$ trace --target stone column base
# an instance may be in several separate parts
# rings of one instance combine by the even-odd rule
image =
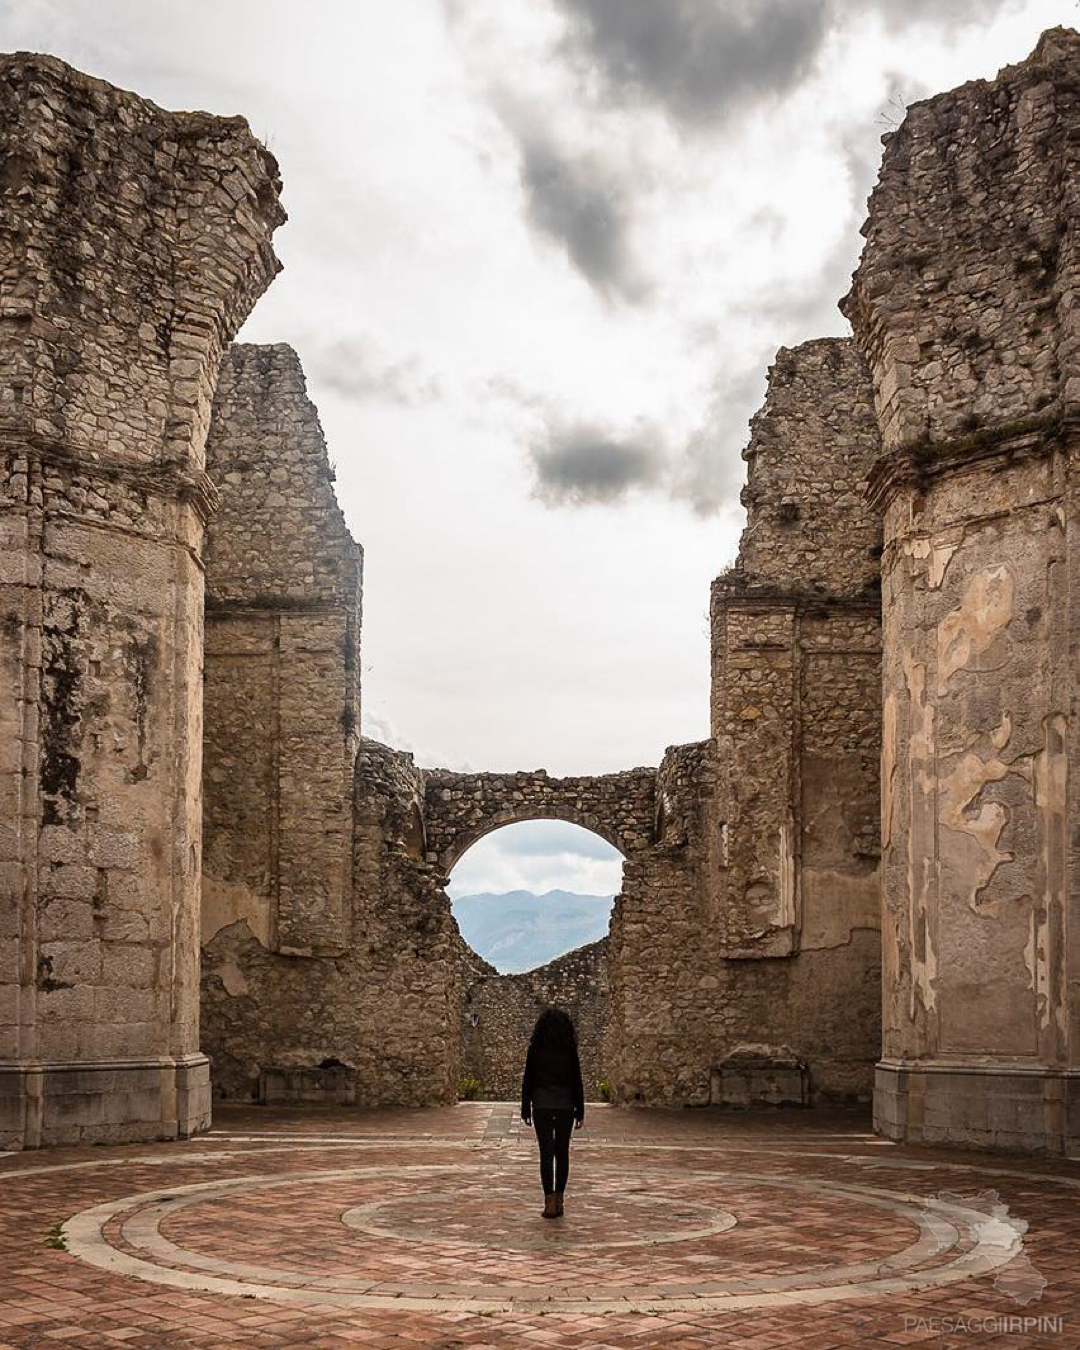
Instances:
[[[0,1062],[0,1149],[21,1149],[52,1145],[128,1142],[185,1138],[210,1127],[211,1111],[209,1060],[202,1054],[178,1058],[67,1063]]]
[[[886,1137],[906,1142],[1073,1155],[1080,1154],[1080,1069],[939,1062],[881,1061],[876,1068],[874,1102],[874,1129]]]

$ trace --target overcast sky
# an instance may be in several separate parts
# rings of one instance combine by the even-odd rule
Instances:
[[[169,107],[244,114],[280,161],[289,221],[275,239],[284,267],[241,336],[298,348],[329,439],[344,513],[366,552],[363,727],[435,765],[593,772],[658,762],[665,746],[707,736],[708,586],[737,547],[742,444],[776,346],[847,331],[835,305],[857,260],[866,195],[877,173],[881,134],[900,119],[904,104],[1027,56],[1044,27],[1077,21],[1076,0],[358,0],[301,4],[296,0],[17,0],[0,4],[3,48],[45,50]]]

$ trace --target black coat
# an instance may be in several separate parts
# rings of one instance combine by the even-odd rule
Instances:
[[[577,1120],[584,1120],[585,1109],[582,1077],[579,1058],[576,1047],[545,1046],[538,1049],[530,1045],[527,1055],[522,1084],[521,1110],[523,1118],[531,1117],[533,1108],[572,1109]]]

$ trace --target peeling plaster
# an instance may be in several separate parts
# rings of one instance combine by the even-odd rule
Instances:
[[[841,947],[850,944],[854,929],[878,930],[881,924],[881,908],[876,874],[858,876],[831,869],[806,868],[802,877],[802,912],[800,950],[805,951]]]
[[[928,570],[928,583],[931,589],[939,589],[944,579],[950,560],[959,547],[959,541],[948,544],[933,545]]]
[[[908,746],[911,775],[911,799],[907,841],[908,851],[908,884],[911,900],[909,908],[909,948],[912,976],[910,1016],[916,1018],[916,997],[928,1012],[936,1007],[937,956],[933,946],[929,917],[929,898],[935,873],[935,860],[928,846],[920,853],[921,836],[919,826],[933,828],[935,783],[934,764],[934,708],[926,702],[926,665],[915,660],[909,648],[902,653],[904,675],[911,701],[911,726]]]
[[[897,706],[895,692],[890,692],[884,701],[881,761],[881,844],[883,851],[891,843],[893,818],[895,804],[894,783],[896,768],[897,722]]]
[[[1032,774],[1036,805],[1041,817],[1040,839],[1041,863],[1044,885],[1040,903],[1033,909],[1029,970],[1032,976],[1032,988],[1036,995],[1039,1027],[1044,1033],[1055,1020],[1063,1044],[1067,1033],[1067,1010],[1063,1001],[1052,1007],[1050,996],[1050,942],[1049,915],[1053,907],[1064,912],[1064,891],[1063,858],[1058,854],[1066,832],[1067,788],[1066,715],[1052,712],[1043,719],[1044,746],[1035,757]]]
[[[999,850],[997,844],[1010,816],[1008,810],[998,802],[983,803],[975,812],[971,808],[987,784],[1003,780],[1013,770],[996,757],[984,761],[970,751],[961,756],[951,771],[939,780],[939,819],[941,827],[967,836],[975,841],[983,856],[972,860],[964,866],[966,902],[973,911],[979,912],[978,897],[1001,865],[1014,859],[1012,853]]]
[[[241,883],[230,883],[215,879],[204,872],[203,879],[201,913],[201,942],[204,947],[223,929],[239,922],[245,923],[256,940],[267,950],[270,946],[270,901]]]
[[[790,811],[780,829],[779,848],[779,910],[776,921],[779,927],[794,927],[796,920],[795,887],[795,865],[793,844],[794,832],[794,823]]]
[[[1000,724],[991,735],[991,739],[994,746],[999,751],[1005,748],[1011,738],[1012,730],[1011,718],[1008,712],[1004,712]]]
[[[235,961],[230,958],[225,961],[216,969],[216,973],[220,979],[227,993],[232,997],[237,997],[247,993],[249,986],[245,975]]]
[[[1007,625],[1012,617],[1014,586],[1012,574],[1006,566],[1000,565],[977,572],[965,588],[960,607],[947,614],[938,625],[937,693],[945,694],[952,676],[988,647],[998,631]]]
[[[936,590],[941,588],[950,560],[961,545],[959,540],[950,543],[934,544],[925,535],[905,540],[902,545],[903,551],[911,558],[918,561],[928,560],[927,573],[927,581],[930,588]]]

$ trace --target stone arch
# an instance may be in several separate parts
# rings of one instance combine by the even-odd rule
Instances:
[[[503,774],[495,773],[460,774],[439,770],[425,774],[425,818],[428,860],[447,875],[468,848],[493,831],[504,826],[536,820],[560,820],[589,829],[628,857],[653,843],[656,816],[654,769],[636,769],[617,774],[583,777],[552,778],[543,770]]]

